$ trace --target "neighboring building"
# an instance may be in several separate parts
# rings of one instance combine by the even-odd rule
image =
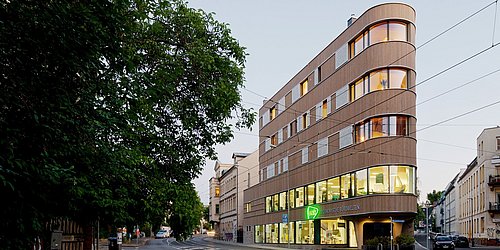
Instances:
[[[220,185],[220,227],[219,231],[221,240],[243,242],[243,221],[241,217],[243,213],[243,190],[258,183],[258,172],[259,168],[258,157],[258,150],[250,154],[244,153],[234,153],[232,157],[233,159],[233,163],[230,168],[221,175],[219,179]]]
[[[444,191],[443,196],[444,194],[444,214],[442,230],[443,234],[455,235],[459,234],[458,225],[458,208],[457,204],[458,204],[460,198],[458,190],[458,185],[457,181],[464,171],[462,169],[452,180],[447,186]]]
[[[435,218],[435,232],[444,234],[453,235],[457,235],[459,232],[457,226],[457,201],[460,199],[459,194],[456,190],[458,189],[457,182],[463,171],[460,171],[450,182],[443,191],[441,197],[435,206],[435,208],[433,211],[433,218]]]
[[[231,168],[232,164],[223,164],[217,161],[214,167],[215,174],[216,175],[209,180],[210,197],[209,200],[209,222],[211,223],[215,233],[214,236],[217,240],[221,238],[220,231],[220,184],[219,179],[224,173],[226,171]]]
[[[244,197],[247,209],[244,215],[244,241],[248,243],[301,244],[301,248],[317,248],[344,247],[361,248],[364,242],[377,236],[397,236],[403,233],[413,235],[413,223],[416,213],[417,202],[415,178],[416,168],[415,105],[416,101],[415,84],[415,10],[408,5],[400,3],[388,3],[372,7],[357,19],[352,17],[347,28],[259,109],[260,143],[259,147],[260,183],[246,190]]]
[[[459,204],[459,222],[460,234],[473,238],[475,243],[492,245],[496,245],[498,239],[500,239],[500,141],[500,127],[485,128],[477,139],[477,156],[469,165],[458,181],[460,201]]]

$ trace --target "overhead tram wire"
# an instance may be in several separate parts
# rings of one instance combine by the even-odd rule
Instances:
[[[488,47],[472,55],[440,71],[418,83],[413,86],[412,88],[419,86],[452,69],[484,53],[500,44],[500,42]],[[327,117],[323,119],[325,120],[330,119],[330,121],[339,122],[339,124],[344,124],[353,125],[349,121],[357,116],[362,114],[398,96],[406,92],[404,91],[400,92],[395,95],[391,96],[384,100],[368,108],[363,110],[343,121],[339,120],[333,119],[333,117]],[[495,73],[500,70],[500,69],[495,71],[488,73],[478,78],[464,84],[466,85],[485,77]],[[287,108],[289,109],[282,112],[289,112],[288,110],[296,111],[294,112],[299,113],[304,113],[298,111],[291,108]],[[327,132],[329,130],[325,130],[313,136],[318,136],[322,134]],[[255,94],[263,97],[263,96],[255,92],[250,91]],[[404,109],[397,113],[403,112],[408,109]],[[306,141],[307,141],[312,138],[307,138]],[[448,93],[452,91],[447,91]],[[276,102],[271,100],[269,101]]]
[[[419,46],[414,50],[402,56],[396,60],[392,63],[386,66],[387,67],[393,64],[417,50],[417,49],[422,47],[441,36],[479,13],[483,11],[489,7],[497,1],[494,1],[477,11],[463,19],[449,28],[430,39]],[[476,57],[496,46],[500,44],[497,43],[455,64],[443,70],[420,82],[408,89],[411,89],[417,87],[450,70]],[[349,118],[344,120],[337,120],[332,117],[327,117],[323,119],[325,120],[329,119],[332,121],[337,122],[341,124],[347,124],[351,125],[352,123],[347,121],[353,118],[366,112],[396,97],[405,92],[404,91],[388,98],[383,101],[376,104],[367,109],[363,110]],[[254,91],[248,89],[244,87],[245,90],[263,98],[278,105],[284,106],[278,102],[268,98]],[[282,113],[293,111],[293,114],[298,114],[304,113],[294,109],[285,107],[285,109]],[[324,78],[327,79],[332,76],[335,72]],[[318,133],[316,136],[326,132],[326,131],[321,132],[323,133]]]
[[[494,44],[489,48],[485,49],[449,67],[428,78],[412,87],[413,88],[426,82],[446,72],[481,54],[498,45],[499,43]],[[417,48],[420,48],[426,44],[433,40],[457,26],[461,23],[473,16],[490,6],[492,3],[482,9],[476,12],[452,27],[439,34],[438,35]],[[246,88],[243,89],[256,95],[265,98],[263,99],[268,99],[267,97]],[[289,108],[282,112],[290,112],[290,110],[295,111],[295,113],[304,113],[293,109]],[[375,105],[376,106],[381,104],[395,97],[394,95],[384,101]],[[397,139],[405,137],[397,137],[383,143],[385,143]],[[354,117],[367,111],[366,109],[358,114],[357,113]],[[331,117],[327,117],[323,120],[329,119],[336,120]],[[279,105],[279,103],[273,100],[268,100]],[[319,135],[328,131],[324,131],[317,134]],[[308,138],[305,142],[307,142],[312,138]],[[341,121],[341,123],[348,123],[345,121]],[[477,111],[483,108],[479,109],[471,112]],[[347,124],[352,125],[350,122]],[[396,62],[401,59],[399,59],[394,62]],[[400,93],[396,95],[398,95],[405,92]],[[436,124],[431,126],[437,126]],[[330,74],[327,78],[331,76]],[[452,119],[459,118],[456,117]],[[418,130],[414,132],[415,134]],[[376,145],[378,146],[382,144]]]
[[[492,39],[492,46],[493,46],[495,39],[496,22],[497,18],[498,2],[498,0],[496,0],[495,3],[495,12],[493,24]]]

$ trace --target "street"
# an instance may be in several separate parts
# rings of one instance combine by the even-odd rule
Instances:
[[[425,250],[426,248],[426,237],[425,233],[416,233],[415,236],[416,242],[417,240],[415,249],[418,250]],[[489,249],[493,250],[493,249],[497,250],[499,249],[498,247],[490,246],[476,246],[472,248],[454,248],[457,250],[462,250],[460,249],[467,250],[465,249],[473,250],[471,249],[491,250]],[[429,239],[429,250],[431,250],[433,249],[432,244],[432,240]]]
[[[231,249],[244,250],[257,249],[254,247],[247,247],[242,245],[236,244],[227,244],[221,241],[211,240],[205,236],[195,236],[189,240],[182,242],[177,242],[174,238],[160,239],[152,239],[147,242],[144,246],[136,247],[123,247],[123,250],[139,249],[142,250],[153,250],[160,249],[164,250],[169,249],[183,249],[204,250]]]

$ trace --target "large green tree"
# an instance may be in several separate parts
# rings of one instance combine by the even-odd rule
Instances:
[[[171,215],[174,230],[181,239],[193,229],[184,221],[196,221],[190,211],[181,207],[200,203],[190,181],[199,175],[205,159],[216,157],[215,144],[229,142],[234,128],[249,127],[255,121],[254,113],[242,107],[239,89],[243,86],[244,50],[232,36],[227,25],[216,21],[212,15],[189,7],[182,1],[115,0],[75,1],[55,0],[51,1],[18,0],[0,1],[0,188],[5,204],[1,211],[0,240],[4,249],[28,248],[35,236],[41,236],[53,218],[66,217],[88,225],[96,219],[111,226],[161,220],[167,210]],[[201,210],[195,214],[199,222]]]

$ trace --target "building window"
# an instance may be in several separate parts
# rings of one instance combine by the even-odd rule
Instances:
[[[500,136],[498,137],[496,137],[497,146],[497,150],[500,150]]]
[[[399,69],[395,69],[391,68],[389,71],[390,87],[391,88],[396,88],[407,89],[408,87],[408,77],[407,79],[408,72],[407,70]]]
[[[311,184],[306,187],[307,189],[306,193],[307,199],[307,204],[310,205],[315,203],[315,183]]]
[[[376,43],[388,41],[409,41],[408,37],[407,24],[402,22],[392,21],[375,24],[359,35],[352,41],[349,44],[350,53],[349,54],[351,59],[369,46]]]
[[[265,143],[264,147],[265,145],[265,152],[269,151],[271,148],[271,138],[266,138],[264,142]]]
[[[348,146],[352,144],[353,142],[352,132],[353,128],[352,126],[349,126],[344,128],[339,131],[339,149],[341,149]]]
[[[290,208],[295,208],[295,195],[296,193],[293,189],[289,191],[289,194]]]
[[[367,171],[368,170],[364,169],[356,172],[356,196],[360,196],[368,194],[367,193]]]
[[[314,242],[314,222],[313,220],[309,220],[307,221],[297,221],[296,224],[296,237],[297,235],[296,242],[298,244],[313,244]]]
[[[383,22],[385,23],[380,23],[370,27],[369,32],[369,44],[373,44],[375,43],[387,41],[389,40],[388,35],[388,31],[387,22]]]
[[[368,79],[369,79],[369,89],[364,92],[364,94],[374,91],[388,89],[389,87],[388,70],[386,69],[382,69],[384,70],[380,70],[373,72],[371,72]]]
[[[220,195],[220,188],[219,187],[215,187],[215,197],[219,197]]]
[[[304,164],[308,162],[309,155],[308,157],[309,148],[308,145],[307,147],[306,147],[301,150],[301,155],[302,155],[301,159],[303,160],[301,160],[302,164]]]
[[[373,71],[366,75],[360,78],[360,79],[349,85],[349,89],[350,101],[352,102],[369,93],[375,91],[379,90],[392,89],[408,89],[408,70],[399,68],[388,68],[384,69]]]
[[[308,81],[306,80],[301,83],[300,84],[300,95],[301,97],[305,95],[308,91]]]
[[[393,41],[408,41],[407,24],[402,22],[395,22],[391,21],[388,26],[389,34],[389,39]]]
[[[413,167],[407,166],[390,166],[390,183],[391,193],[415,193],[415,171]]]
[[[267,171],[267,179],[272,178],[270,177],[274,177],[275,173],[275,166],[276,165],[272,164],[268,166]]]
[[[245,208],[246,212],[251,212],[251,202],[247,202],[249,203],[246,203]]]
[[[254,239],[255,243],[264,243],[263,239],[264,233],[264,225],[256,225],[255,228],[255,237]]]
[[[327,201],[328,200],[327,191],[327,181],[321,181],[316,183],[316,203],[322,203]]]
[[[294,243],[294,231],[293,222],[289,222],[291,223],[280,223],[280,228],[279,232],[280,236],[280,243],[288,243],[289,236],[290,238],[290,243]],[[289,229],[290,227],[290,231]]]
[[[355,125],[355,142],[359,143],[371,138],[381,137],[390,135],[391,136],[408,136],[408,116],[386,116],[384,117],[377,117],[368,119]]]
[[[273,211],[279,211],[279,194],[275,194],[274,196],[273,194]]]
[[[271,145],[275,146],[278,145],[278,138],[277,134],[275,134],[271,136]]]
[[[317,145],[318,149],[317,152],[317,156],[318,158],[328,154],[328,137],[326,138],[324,138],[318,141]]]
[[[279,195],[279,210],[286,210],[287,208],[287,192],[285,191],[286,192],[281,192]]]
[[[321,236],[320,240],[320,244],[326,244],[330,245],[341,244],[347,244],[347,229],[346,221],[337,219],[335,220],[320,220],[321,227],[320,225],[321,230],[320,234]]]
[[[220,210],[220,206],[221,205],[217,204],[215,206],[215,214],[219,214]]]
[[[331,200],[335,201],[340,199],[340,177],[336,177],[336,178],[329,179],[327,182],[327,197],[328,201],[332,201]]]
[[[271,108],[269,113],[270,115],[270,120],[274,120],[272,119],[276,118],[277,114],[277,110],[275,105],[274,107]]]
[[[349,198],[353,196],[353,186],[355,184],[350,181],[352,180],[354,176],[351,178],[351,174],[346,174],[342,176],[341,177],[341,199],[344,199]]]
[[[286,156],[286,157],[282,159],[283,172],[289,171],[288,170],[288,156]]]
[[[305,187],[299,187],[295,189],[296,194],[295,197],[295,207],[300,207],[304,206],[304,191]]]
[[[368,180],[369,186],[369,192],[372,193],[388,193],[389,191],[389,178],[388,167],[386,166],[381,166],[379,167],[373,167],[369,168],[369,182]]]
[[[272,196],[268,196],[267,198],[266,196],[266,213],[272,212],[273,211],[272,208]]]
[[[266,243],[278,243],[278,223],[272,223],[274,224],[270,224],[266,225],[269,226],[269,232],[270,238],[268,238],[266,237]],[[266,228],[266,236],[268,235],[268,228]]]
[[[322,67],[320,65],[317,69],[317,79],[318,79],[317,81],[318,83],[321,82],[322,78],[322,69],[321,71]]]
[[[321,116],[322,118],[326,118],[328,116],[329,112],[328,104],[329,104],[328,100],[324,100],[322,103],[321,110]]]
[[[297,121],[295,120],[291,122],[289,128],[289,132],[288,130],[289,137],[290,137],[294,136],[297,132]]]

